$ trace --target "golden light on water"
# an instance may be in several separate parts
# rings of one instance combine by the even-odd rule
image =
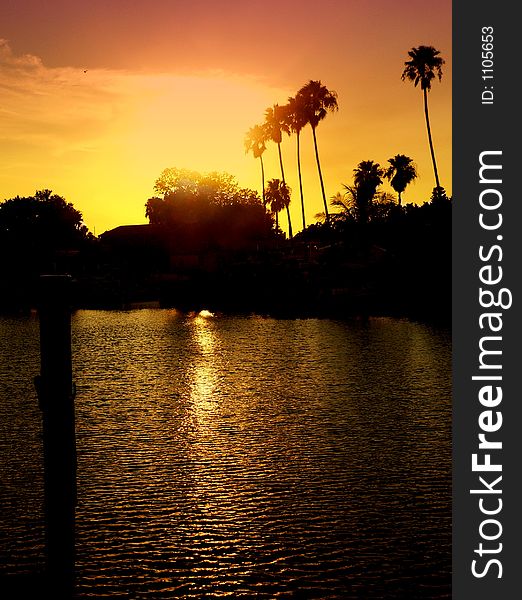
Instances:
[[[209,415],[216,409],[216,403],[214,399],[216,386],[219,379],[218,368],[216,364],[217,354],[217,341],[210,316],[213,314],[208,311],[201,311],[195,318],[189,319],[188,324],[196,351],[194,362],[190,369],[191,378],[190,387],[190,397],[192,408],[198,428],[203,431],[208,423]]]

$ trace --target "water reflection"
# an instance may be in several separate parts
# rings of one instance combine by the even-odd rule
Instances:
[[[187,320],[187,327],[189,328],[194,350],[191,363],[187,365],[190,375],[190,395],[191,409],[194,414],[199,435],[208,435],[207,427],[217,406],[216,389],[219,379],[219,367],[218,358],[219,354],[217,337],[214,331],[213,314],[208,311],[202,311],[197,315]]]
[[[203,598],[220,597],[401,598],[450,598],[450,362],[449,333],[406,321],[375,319],[354,322],[220,317],[209,314],[185,315],[174,311],[146,310],[130,312],[79,312],[74,317],[75,377],[78,388],[77,421],[79,464],[78,553],[78,597]],[[10,385],[0,404],[0,426],[4,435],[0,479],[4,487],[0,500],[5,524],[0,526],[0,569],[33,568],[40,560],[38,482],[39,411],[27,408],[35,401],[23,375],[38,371],[37,329],[31,321],[0,320],[4,340],[16,339],[18,367],[15,379],[9,361],[0,362],[0,377]]]

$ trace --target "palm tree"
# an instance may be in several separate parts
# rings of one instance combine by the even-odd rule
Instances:
[[[324,119],[328,112],[332,112],[338,110],[337,96],[336,92],[330,90],[319,81],[311,80],[299,90],[296,97],[303,106],[303,113],[307,123],[309,123],[312,129],[316,159],[320,181],[326,218],[327,223],[329,220],[329,214],[318,151],[316,135],[316,129],[320,121]]]
[[[347,186],[343,184],[344,190],[344,193],[338,192],[330,198],[330,206],[339,210],[330,214],[330,220],[345,220],[356,219],[357,215],[357,205],[356,201],[357,191],[353,186]]]
[[[436,187],[440,187],[440,185],[437,168],[430,127],[427,95],[431,88],[431,83],[434,78],[438,76],[439,82],[442,78],[442,66],[445,61],[439,56],[440,52],[431,46],[420,46],[417,48],[412,48],[408,53],[411,60],[405,62],[405,68],[402,74],[402,80],[410,80],[416,87],[420,82],[420,86],[423,92],[424,106],[428,137],[432,161],[435,175]]]
[[[382,179],[384,176],[384,171],[378,163],[369,160],[367,161],[361,161],[354,170],[354,186],[344,186],[348,193],[352,193],[356,204],[359,221],[364,224],[367,222],[370,208],[377,191],[378,186],[382,184]]]
[[[388,160],[391,166],[385,171],[385,176],[390,182],[392,187],[398,194],[398,202],[401,206],[401,195],[409,184],[417,178],[417,171],[412,159],[403,154],[399,154]]]
[[[359,222],[363,220],[367,214],[363,208],[361,211],[361,204],[359,200],[359,188],[355,185],[351,185],[342,184],[344,189],[343,195],[338,192],[335,198],[331,198],[331,206],[339,207],[344,218],[351,218]]]
[[[265,192],[265,188],[264,167],[262,155],[266,148],[265,141],[266,143],[266,132],[261,125],[256,125],[249,129],[245,137],[245,153],[252,151],[254,158],[260,158],[262,179],[262,183],[263,205],[266,205]]]
[[[285,184],[285,178],[281,150],[282,132],[289,134],[289,127],[287,123],[287,108],[275,104],[272,108],[268,108],[265,112],[265,119],[264,128],[266,132],[266,139],[270,139],[276,143],[278,147],[279,158],[282,180]]]
[[[278,179],[273,179],[268,181],[265,193],[267,202],[270,206],[271,210],[276,216],[276,228],[279,228],[278,214],[281,210],[286,209],[289,229],[289,237],[292,238],[292,226],[289,208],[291,191],[289,187],[285,182]]]
[[[330,206],[340,208],[342,213],[348,213],[354,207],[350,203],[346,193],[342,194],[341,192],[337,192],[335,195],[330,198]],[[348,188],[348,186],[344,186],[346,191]]]
[[[300,155],[300,133],[307,123],[305,108],[302,97],[298,96],[294,98],[292,97],[288,99],[287,110],[287,123],[290,130],[296,134],[297,146],[297,161],[302,215],[302,219],[303,231],[306,227],[305,218],[305,211],[304,198],[302,184],[302,179]]]

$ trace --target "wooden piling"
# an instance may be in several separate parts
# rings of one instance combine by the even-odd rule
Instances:
[[[41,374],[35,380],[43,421],[44,481],[44,503],[46,546],[46,578],[51,596],[57,598],[72,598],[74,583],[75,533],[76,479],[76,452],[74,398],[75,394],[72,375],[71,340],[71,277],[66,275],[47,275],[40,278],[39,310],[40,330]]]

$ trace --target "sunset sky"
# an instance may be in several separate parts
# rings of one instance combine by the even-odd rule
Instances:
[[[0,164],[0,200],[48,188],[70,201],[82,212],[87,226],[98,234],[120,224],[145,223],[144,204],[153,193],[154,182],[165,167],[183,167],[200,171],[226,171],[236,176],[241,185],[261,191],[259,161],[244,153],[243,138],[249,127],[262,121],[266,107],[283,103],[310,79],[317,79],[338,94],[339,112],[329,115],[318,127],[318,141],[328,198],[352,182],[353,168],[362,160],[374,160],[385,166],[389,158],[400,152],[414,158],[420,177],[403,195],[403,201],[420,203],[429,199],[434,182],[425,125],[421,90],[400,80],[408,50],[419,45],[435,45],[445,60],[443,82],[434,81],[429,97],[431,123],[441,183],[451,194],[451,1],[401,0],[190,0],[92,0],[80,3],[69,0],[3,0],[0,6],[0,130],[2,157]],[[303,179],[308,223],[323,208],[310,131],[308,127],[302,134]],[[294,137],[284,137],[282,148],[288,182],[293,190],[292,211],[295,230],[300,229],[300,213]],[[267,178],[280,177],[276,146],[270,143],[264,155]]]

